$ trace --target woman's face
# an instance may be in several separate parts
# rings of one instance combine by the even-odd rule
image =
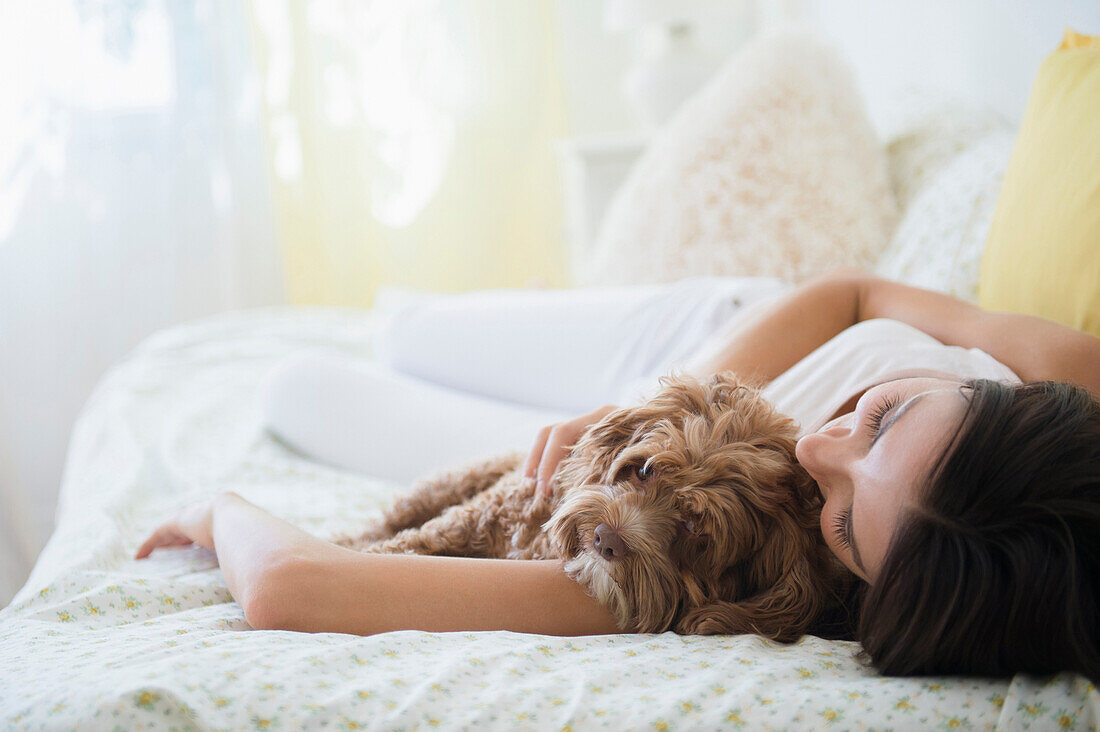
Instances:
[[[837,418],[797,441],[796,458],[818,483],[825,500],[820,525],[830,549],[856,574],[871,583],[877,576],[903,508],[915,505],[919,490],[933,464],[948,443],[962,419],[968,402],[957,381],[929,378],[911,378],[887,382],[870,389],[859,399],[855,411]]]

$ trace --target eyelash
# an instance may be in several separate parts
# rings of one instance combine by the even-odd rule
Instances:
[[[838,542],[842,547],[846,547],[850,546],[850,539],[847,532],[848,521],[851,511],[851,506],[838,513],[834,519],[833,523],[835,532]]]
[[[868,428],[869,436],[873,439],[881,428],[882,421],[886,413],[902,401],[899,397],[895,395],[882,398],[874,407],[868,421]],[[852,510],[850,506],[837,514],[833,521],[834,530],[838,543],[845,548],[849,547],[851,543],[848,533],[848,522]]]
[[[883,418],[888,411],[900,403],[901,398],[895,395],[882,398],[873,409],[868,421],[868,428],[869,436],[873,439],[880,430]]]

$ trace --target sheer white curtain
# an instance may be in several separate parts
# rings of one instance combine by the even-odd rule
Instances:
[[[73,420],[103,373],[147,335],[165,326],[225,310],[284,303],[284,289],[261,130],[261,97],[244,9],[237,0],[39,0],[5,4],[0,30],[0,66],[6,77],[0,99],[0,607],[14,595],[52,531],[56,498]]]

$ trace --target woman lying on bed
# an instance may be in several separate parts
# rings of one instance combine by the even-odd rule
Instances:
[[[888,674],[957,673],[992,675],[1070,670],[1100,679],[1100,641],[1097,634],[1100,591],[1100,340],[1041,318],[988,312],[958,299],[844,269],[793,288],[735,323],[720,348],[696,359],[691,370],[698,375],[729,369],[765,384],[778,380],[836,383],[836,361],[806,358],[856,331],[855,324],[881,317],[912,326],[947,346],[960,346],[1020,378],[999,380],[946,373],[891,379],[852,394],[839,408],[822,415],[798,442],[797,458],[818,483],[825,500],[820,526],[834,554],[867,584],[860,610],[857,638],[876,667]],[[228,587],[254,628],[368,634],[403,629],[438,631],[497,629],[560,635],[617,633],[611,614],[566,576],[559,561],[520,561],[355,553],[311,536],[233,494],[185,510],[155,530],[135,555],[144,558],[156,547],[196,543],[216,551]],[[527,461],[527,473],[544,488],[577,436],[613,408],[605,407],[542,429]]]

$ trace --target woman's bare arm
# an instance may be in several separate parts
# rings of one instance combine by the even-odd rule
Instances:
[[[850,325],[876,318],[890,318],[910,325],[949,345],[981,349],[1012,369],[1023,381],[1048,380],[1078,383],[1100,399],[1100,339],[1044,318],[985,310],[958,298],[881,278],[856,269],[840,269],[804,283],[776,301],[736,322],[718,352],[698,355],[688,364],[688,371],[698,376],[729,369],[765,385]]]
[[[619,633],[611,614],[566,576],[559,561],[492,560],[408,555],[368,555],[348,550],[317,538],[277,518],[235,494],[223,494],[213,507],[213,543],[227,584],[253,628],[367,634],[406,629],[440,631],[497,629],[558,635]]]
[[[1076,383],[1088,389],[1095,397],[1100,398],[1100,339],[1045,318],[986,310],[960,299],[937,292],[910,286],[868,274],[852,275],[859,290],[859,320],[890,318],[909,324],[948,345],[981,349],[1013,370],[1023,381],[1048,380]]]
[[[556,635],[610,634],[620,632],[609,612],[566,576],[557,560],[529,561],[407,555],[362,554],[316,540],[297,545],[306,552],[286,563],[272,575],[259,610],[256,627],[311,632],[339,632],[364,635],[397,630],[452,631],[499,630]]]

